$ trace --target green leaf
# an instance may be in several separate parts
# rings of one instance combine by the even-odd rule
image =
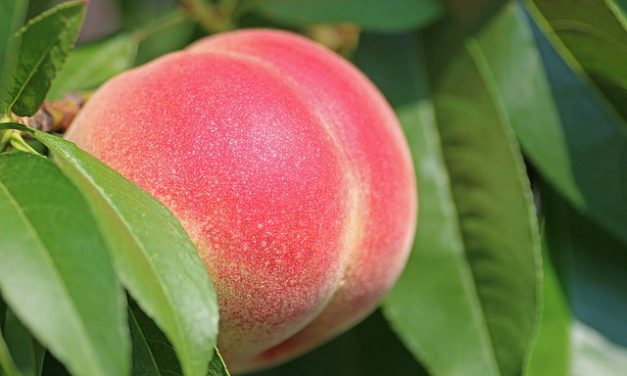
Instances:
[[[584,217],[579,214],[552,191],[545,189],[541,192],[546,220],[546,233],[550,250],[554,256],[561,282],[565,287],[575,316],[598,330],[612,341],[627,347],[627,328],[624,324],[624,319],[627,314],[627,276],[624,271],[627,266],[627,246]]]
[[[627,242],[627,194],[627,180],[624,172],[627,161],[627,139],[620,125],[622,121],[582,79],[571,72],[537,28],[532,29],[521,7],[512,2],[502,7],[501,13],[514,13],[509,17],[493,16],[478,29],[473,30],[473,38],[469,40],[469,46],[505,116],[509,119],[527,156],[540,173],[577,208]]]
[[[541,196],[545,222],[545,242],[547,250],[545,261],[545,293],[550,285],[552,292],[545,294],[545,312],[539,338],[530,363],[529,375],[621,375],[627,365],[627,329],[624,324],[624,319],[627,314],[627,277],[624,272],[627,265],[627,246],[606,233],[592,222],[578,213],[551,190],[544,185]]]
[[[75,375],[125,375],[128,371],[128,333],[125,325],[124,296],[115,276],[107,249],[89,207],[79,191],[49,160],[26,153],[0,154],[0,268],[0,290],[9,307],[38,340],[66,364]]]
[[[8,310],[6,314],[6,323],[4,329],[4,336],[10,353],[22,375],[27,376],[39,376],[41,372],[43,359],[45,351],[34,339],[29,332],[17,318],[12,311]]]
[[[254,373],[249,376],[282,376],[357,375],[361,376],[402,375],[426,376],[427,372],[416,361],[390,329],[380,311],[376,311],[355,327],[324,345],[281,366],[264,371]]]
[[[528,158],[547,181],[577,209],[627,243],[627,188],[627,176],[624,169],[627,164],[627,141],[621,119],[591,87],[585,80],[578,76],[567,66],[535,24],[531,24],[533,35],[526,32],[515,39],[513,35],[494,33],[484,41],[482,49],[498,86],[499,98],[507,109],[518,137]],[[503,51],[500,56],[495,55],[497,51]]]
[[[131,332],[133,355],[133,363],[132,375],[183,375],[174,350],[163,334],[150,318],[145,315],[134,303],[129,309],[129,325]]]
[[[29,19],[34,17],[45,11],[55,4],[55,0],[28,0],[28,7],[27,18]],[[60,1],[56,0],[56,4]]]
[[[530,358],[527,372],[527,376],[541,376],[545,375],[560,376],[570,375],[571,339],[571,330],[573,318],[567,295],[562,286],[555,266],[556,262],[551,259],[546,240],[546,230],[543,239],[543,271],[542,294],[543,308],[539,334]]]
[[[567,0],[528,0],[526,3],[537,22],[547,36],[557,47],[561,55],[568,63],[571,69],[580,74],[588,75],[605,93],[614,103],[616,109],[623,112],[623,116],[627,116],[627,64],[625,60],[627,56],[627,17],[615,0],[591,0],[587,1]]]
[[[151,319],[144,314],[136,305],[132,304],[129,310],[129,325],[131,329],[131,334],[133,342],[133,375],[183,375],[174,350],[168,340]],[[208,376],[230,376],[216,348],[216,352],[209,365]]]
[[[48,98],[56,99],[72,91],[76,91],[95,88],[112,77],[123,71],[132,67],[136,56],[139,40],[131,34],[122,34],[101,42],[79,47],[70,54],[65,64],[56,77],[48,93]]]
[[[140,27],[134,29],[133,35],[141,41],[137,54],[135,65],[141,65],[167,53],[185,48],[193,39],[194,28],[197,24],[178,8],[176,8],[157,15]]]
[[[27,0],[0,0],[0,110],[3,116],[7,111],[4,105],[8,100],[8,89],[12,84],[13,71],[15,67],[18,47],[16,38],[12,38],[16,30],[22,25],[26,11],[27,5]]]
[[[215,354],[210,363],[209,366],[208,376],[231,376],[218,349],[215,349]]]
[[[43,366],[41,376],[72,376],[62,364],[48,352],[44,355],[44,359]]]
[[[53,79],[62,66],[67,56],[73,47],[81,25],[85,9],[85,4],[82,0],[63,3],[31,20],[18,33],[16,37],[20,42],[19,56],[14,78],[6,105],[8,109],[18,115],[29,116],[35,113],[44,99]]]
[[[439,0],[397,0],[392,3],[388,0],[261,0],[256,3],[256,10],[266,17],[275,21],[297,26],[307,25],[315,23],[327,23],[352,22],[369,31],[395,32],[422,27],[440,17],[444,12],[444,7]]]
[[[67,141],[53,135],[31,130],[34,136],[51,150],[60,167],[80,189],[89,202],[112,250],[117,272],[123,283],[140,306],[157,324],[174,346],[185,375],[204,375],[212,356],[217,334],[218,312],[216,297],[204,265],[181,225],[168,209],[151,196],[99,161]]]
[[[7,308],[6,304],[0,294],[0,331],[3,330],[5,322]]]
[[[539,265],[539,241],[530,192],[521,156],[506,117],[502,113],[472,54],[472,46],[451,38],[455,29],[444,27],[430,31],[423,47],[408,36],[378,37],[363,35],[355,61],[383,90],[397,110],[413,153],[420,193],[420,218],[413,252],[405,271],[384,304],[384,312],[398,334],[413,353],[436,375],[512,375],[521,373],[536,328],[540,274]],[[432,71],[431,88],[427,83],[425,60]]]
[[[2,330],[0,330],[0,375],[5,376],[21,376],[18,368],[15,363],[11,357],[8,347],[2,335]]]
[[[175,352],[172,346],[164,335],[150,318],[145,315],[136,305],[131,305],[129,312],[129,322],[133,343],[133,375],[183,375]]]

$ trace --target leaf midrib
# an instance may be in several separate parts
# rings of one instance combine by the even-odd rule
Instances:
[[[440,145],[434,149],[439,151],[439,158],[446,170],[444,182],[446,190],[446,194],[449,199],[451,212],[453,215],[454,229],[458,243],[462,248],[460,254],[457,254],[456,260],[459,266],[463,281],[463,286],[468,298],[474,300],[474,304],[471,304],[472,310],[471,310],[476,322],[480,328],[478,332],[482,341],[480,342],[491,370],[494,375],[500,375],[500,370],[497,359],[492,338],[487,324],[485,311],[483,307],[483,302],[478,293],[476,281],[473,276],[474,274],[471,266],[467,259],[467,242],[461,230],[461,221],[458,212],[458,205],[452,190],[450,172],[450,167],[444,156],[444,151],[445,147],[442,141],[437,123],[437,115],[434,110],[434,123],[433,130],[436,134],[437,140],[434,141]]]
[[[57,43],[53,43],[48,46],[45,51],[38,60],[36,64],[33,68],[28,74],[26,79],[19,89],[12,102],[8,107],[9,111],[11,110],[18,101],[26,88],[30,83],[33,77],[37,72],[39,67],[43,64],[44,60],[49,56],[50,52],[53,48],[57,47],[59,39],[64,32],[61,31],[57,40]],[[66,28],[69,22],[66,18],[62,18],[62,22]],[[60,12],[56,12],[52,14],[57,14]]]
[[[41,245],[43,251],[41,253],[47,263],[53,266],[51,269],[54,276],[66,297],[69,302],[69,307],[74,315],[81,335],[80,339],[84,348],[88,349],[87,352],[92,359],[93,364],[98,364],[99,366],[100,374],[104,375],[103,370],[93,347],[89,346],[90,341],[85,339],[89,337],[88,332],[75,305],[65,281],[59,273],[57,265],[49,253],[49,252],[44,251],[49,249],[24,211],[16,200],[8,187],[0,179],[0,187],[5,193],[13,207],[16,209],[16,212],[26,226],[27,230],[31,233],[35,241]]]
[[[533,197],[529,197],[529,191],[522,188],[527,183],[523,180],[524,168],[522,160],[517,160],[516,156],[518,152],[514,150],[514,146],[510,140],[512,136],[508,135],[508,129],[512,129],[513,125],[508,113],[499,93],[500,91],[496,84],[496,80],[479,43],[475,37],[470,37],[465,47],[479,74],[484,84],[487,93],[490,98],[496,113],[502,125],[504,136],[507,141],[507,145],[516,168],[516,175],[518,182],[517,187],[520,188],[521,194],[527,201],[524,206],[528,209],[528,218],[530,226],[528,227],[529,233],[527,234],[532,243],[535,271],[536,275],[542,275],[541,268],[541,259],[540,240],[539,233],[533,230],[537,225],[537,221],[533,212],[529,208],[528,204],[533,201]],[[536,284],[536,288],[534,295],[536,302],[541,295],[540,284]],[[525,361],[529,358],[533,344],[533,340],[528,346],[525,355]],[[539,308],[537,308],[534,320],[537,321],[541,313]],[[536,336],[539,330],[539,325],[535,325]]]
[[[129,229],[132,228],[120,213],[120,211],[103,192],[99,185],[95,183],[89,174],[84,173],[84,169],[80,169],[74,164],[70,162],[71,158],[66,153],[62,145],[61,148],[57,148],[57,153],[62,155],[68,165],[75,169],[79,176],[88,181],[93,190],[98,196],[116,215],[118,221],[130,237],[141,255],[143,260],[150,266],[149,271],[153,276],[155,280],[159,282],[159,290],[168,302],[174,302],[167,288],[164,287],[163,281],[155,270],[154,265],[149,257],[145,257],[144,247],[142,242],[138,241],[136,234]],[[185,365],[188,361],[191,365],[196,363],[189,354],[191,353],[187,341],[184,340],[180,334],[185,332],[184,328],[181,323],[178,316],[174,310],[170,309],[170,305],[166,305],[167,313],[172,317],[177,329],[176,334],[176,341],[172,341],[180,345],[174,347],[182,347],[187,358],[187,362],[181,362],[185,375]],[[139,299],[137,304],[142,305]],[[197,367],[193,366],[194,370]]]
[[[600,104],[604,109],[614,120],[621,132],[627,136],[627,121],[619,114],[617,109],[612,105],[594,82],[587,71],[572,52],[562,39],[554,30],[550,22],[533,0],[525,0],[525,6],[526,10],[551,45],[566,64],[568,68],[578,75],[589,89],[599,101]]]
[[[35,74],[38,70],[37,68],[41,65],[52,49],[53,47],[51,44],[42,55],[28,75],[26,79],[17,92],[14,96],[13,101],[9,104],[8,110],[11,111],[16,103],[19,101],[25,89],[29,84]]]
[[[477,321],[483,329],[479,331],[482,338],[487,342],[488,346],[483,342],[482,343],[485,352],[491,356],[487,357],[491,360],[490,365],[497,376],[501,374],[498,358],[495,351],[493,334],[487,322],[487,318],[483,302],[477,289],[477,283],[474,277],[474,272],[472,267],[465,258],[461,260],[462,276],[466,282],[464,285],[467,291],[476,300],[472,310]],[[502,105],[495,98],[493,90],[489,83],[489,78],[485,76],[485,68],[478,59],[475,49],[472,45],[477,43],[474,37],[467,37],[469,41],[464,47],[471,58],[489,96],[493,107],[498,117],[499,123],[503,125],[511,123],[507,115],[502,109]],[[437,117],[434,112],[435,124],[435,130],[440,147],[435,149],[440,151],[440,158],[446,167],[446,194],[450,197],[451,207],[456,223],[455,230],[465,253],[467,238],[461,230],[461,224],[457,209],[458,205],[457,200],[452,192],[450,176],[450,166],[444,157],[443,152],[446,147],[442,142],[438,132]],[[517,172],[518,179],[520,184],[520,176]],[[513,152],[509,144],[508,149]],[[529,237],[534,238],[533,233]],[[538,265],[537,260],[534,264]]]

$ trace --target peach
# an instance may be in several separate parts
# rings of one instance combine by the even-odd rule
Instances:
[[[237,372],[277,364],[299,354],[346,329],[371,312],[396,279],[406,261],[414,233],[417,208],[416,185],[410,155],[397,118],[378,90],[357,69],[335,54],[295,34],[267,30],[248,30],[222,34],[201,40],[184,51],[172,53],[111,79],[92,96],[69,130],[67,137],[161,200],[177,216],[196,245],[217,290],[221,313],[219,345],[229,367]]]

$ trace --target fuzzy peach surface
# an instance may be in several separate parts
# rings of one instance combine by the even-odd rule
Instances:
[[[286,361],[348,328],[369,313],[394,282],[405,264],[413,237],[417,210],[416,184],[409,152],[396,116],[377,89],[355,68],[333,53],[291,33],[266,30],[249,30],[222,34],[199,41],[184,51],[171,53],[148,64],[117,76],[96,92],[74,122],[66,137],[85,149],[161,200],[177,216],[197,246],[217,291],[221,312],[219,346],[230,369],[245,371]]]

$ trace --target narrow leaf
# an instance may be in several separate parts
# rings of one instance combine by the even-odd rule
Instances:
[[[574,73],[562,59],[537,26],[531,22],[531,35],[518,21],[518,34],[496,30],[483,38],[479,47],[493,76],[498,95],[512,120],[512,124],[527,156],[543,177],[578,210],[627,243],[627,192],[627,181],[625,173],[627,162],[627,139],[623,121],[583,78]]]
[[[19,46],[16,39],[12,38],[17,29],[22,25],[26,11],[27,5],[27,0],[0,0],[0,113],[5,114],[8,110],[5,105],[8,100],[8,92],[7,88],[12,85],[13,72],[16,62],[17,53]]]
[[[204,375],[212,356],[217,334],[218,312],[215,294],[204,265],[181,225],[165,206],[114,171],[71,143],[56,136],[37,131],[33,135],[51,150],[59,166],[79,187],[89,202],[112,250],[118,274],[123,283],[140,306],[157,324],[173,344],[185,375]]]
[[[77,188],[49,160],[26,153],[13,153],[0,156],[0,267],[0,290],[9,307],[38,340],[60,359],[76,375],[125,375],[128,371],[128,335],[125,324],[124,296],[115,276],[107,249],[89,207]]]
[[[468,38],[468,46],[484,77],[493,92],[499,106],[515,130],[526,154],[540,173],[578,209],[627,242],[627,194],[627,180],[624,173],[627,160],[627,138],[621,128],[622,120],[584,80],[573,73],[555,51],[537,27],[531,28],[523,9],[513,1],[500,10],[510,16],[494,16],[487,21]]]
[[[0,375],[5,376],[22,376],[19,371],[17,366],[11,357],[8,347],[2,335],[2,330],[0,330]]]
[[[61,97],[69,92],[95,88],[110,78],[133,66],[139,42],[137,38],[129,34],[122,34],[101,42],[79,47],[70,54],[65,64],[56,77],[48,93],[48,97],[53,99]]]
[[[164,335],[149,317],[146,316],[137,305],[132,304],[129,310],[129,324],[133,341],[133,375],[183,375],[174,350],[172,346]],[[214,356],[209,365],[207,376],[230,376],[216,348]]]
[[[539,339],[532,357],[529,370],[529,375],[621,375],[627,365],[627,329],[624,324],[624,318],[627,314],[627,278],[624,271],[627,266],[627,247],[577,212],[552,190],[544,185],[541,196],[545,222],[545,234],[547,253],[545,260],[546,282],[552,286],[553,293],[545,295],[545,312]]]
[[[591,0],[587,1],[567,0],[527,0],[527,4],[532,14],[545,34],[557,47],[561,55],[573,70],[580,74],[588,75],[613,103],[617,110],[622,111],[624,117],[627,116],[627,41],[627,16],[620,8],[616,0]]]
[[[6,323],[4,329],[4,336],[10,353],[22,375],[27,376],[39,376],[41,372],[43,358],[45,351],[34,339],[29,332],[16,317],[10,309],[6,314]]]
[[[413,153],[420,190],[420,217],[414,248],[408,264],[398,283],[384,303],[384,312],[399,336],[434,375],[515,375],[522,371],[536,325],[539,282],[539,243],[531,197],[520,154],[506,119],[502,114],[467,47],[459,41],[451,42],[451,29],[439,28],[427,35],[424,51],[430,51],[429,58],[410,36],[375,37],[364,36],[355,61],[375,82],[392,102],[401,119]],[[425,59],[432,70],[432,88],[428,86]]]
[[[8,100],[8,109],[16,114],[23,116],[29,116],[35,113],[44,99],[53,79],[62,66],[67,56],[73,47],[81,25],[85,9],[85,4],[82,0],[63,3],[31,20],[16,35],[20,45],[18,61]]]
[[[60,2],[53,0],[28,0],[28,6],[27,19],[33,18],[47,10],[52,6]]]
[[[341,1],[333,0],[261,0],[256,3],[259,12],[270,19],[292,25],[300,26],[318,23],[352,22],[369,31],[395,32],[417,28],[432,22],[443,15],[444,8],[440,0],[397,0],[393,2],[386,0],[345,0]]]

